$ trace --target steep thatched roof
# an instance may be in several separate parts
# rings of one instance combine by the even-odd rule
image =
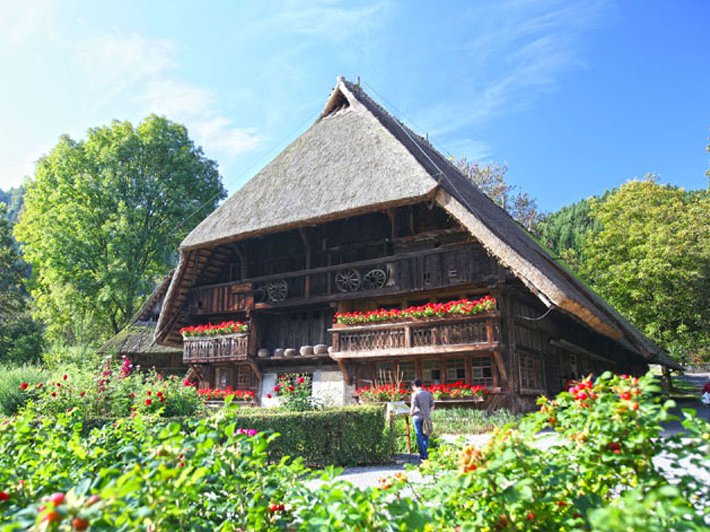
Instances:
[[[208,254],[217,244],[284,230],[432,198],[458,220],[495,256],[547,305],[562,309],[601,333],[638,352],[649,361],[678,367],[645,337],[590,290],[558,265],[507,213],[484,194],[445,157],[378,105],[358,86],[339,78],[317,122],[191,232],[181,245],[181,260],[166,297],[166,312],[161,313],[157,333],[158,340],[165,341],[180,320],[179,311],[200,265],[199,254]]]

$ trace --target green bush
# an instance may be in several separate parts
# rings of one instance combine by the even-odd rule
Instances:
[[[135,413],[155,414],[165,417],[190,416],[202,411],[205,403],[193,386],[185,386],[180,378],[173,376],[165,378],[153,371],[145,372],[130,372],[126,369],[112,364],[107,358],[106,364],[100,370],[72,368],[45,374],[45,380],[29,387],[24,393],[26,401],[26,410],[37,416],[54,416],[72,409],[85,420],[96,418],[116,418],[125,417]]]
[[[23,382],[28,383],[28,389],[36,386],[39,382],[43,382],[47,377],[48,373],[38,366],[26,365],[17,367],[0,367],[0,414],[7,416],[14,415],[18,410],[24,406],[28,398],[28,394],[21,387]]]
[[[519,423],[523,416],[519,414],[514,414],[507,410],[502,409],[490,412],[482,410],[467,408],[437,408],[432,413],[432,419],[434,426],[434,430],[436,434],[479,434],[487,432],[497,428],[501,428],[507,425]]]
[[[384,408],[380,406],[356,406],[318,411],[296,412],[277,411],[268,409],[232,408],[225,411],[223,415],[231,422],[243,427],[265,431],[271,430],[282,435],[269,446],[269,457],[275,462],[286,456],[302,458],[305,463],[311,466],[350,465],[381,463],[389,459],[394,452],[393,437],[385,418]]]

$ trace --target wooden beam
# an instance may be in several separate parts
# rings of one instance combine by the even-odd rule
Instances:
[[[352,385],[351,379],[349,374],[347,370],[346,364],[344,360],[337,360],[338,365],[342,374],[347,385]]]
[[[361,359],[379,358],[386,359],[398,357],[425,356],[433,356],[449,354],[460,354],[486,352],[490,352],[498,350],[500,346],[499,342],[492,342],[490,343],[468,344],[441,346],[429,346],[406,348],[387,349],[367,351],[356,351],[334,352],[330,354],[334,360]]]
[[[508,378],[507,373],[503,359],[500,352],[496,350],[497,351],[493,351],[493,358],[499,373],[502,379],[507,382]]]
[[[262,382],[263,378],[263,376],[260,370],[257,365],[253,359],[247,359],[246,361],[248,365],[249,365],[259,381],[260,382]]]

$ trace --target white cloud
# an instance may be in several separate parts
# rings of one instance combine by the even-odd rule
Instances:
[[[80,43],[77,52],[95,80],[93,84],[95,93],[94,110],[111,105],[121,98],[130,98],[143,110],[143,114],[156,113],[185,124],[189,129],[193,138],[211,154],[215,154],[224,162],[229,162],[237,156],[257,148],[263,138],[252,128],[240,128],[220,112],[216,95],[211,90],[183,79],[176,75],[178,47],[169,39],[154,39],[135,34],[128,35],[113,34]]]
[[[582,34],[596,23],[608,2],[602,0],[570,4],[553,0],[532,2],[510,1],[474,7],[465,16],[471,25],[472,37],[457,50],[462,60],[463,72],[459,77],[459,85],[453,98],[418,116],[418,121],[429,125],[431,135],[442,136],[460,132],[464,128],[481,128],[502,114],[521,109],[528,105],[543,92],[555,90],[561,76],[570,69],[581,67],[580,51]]]

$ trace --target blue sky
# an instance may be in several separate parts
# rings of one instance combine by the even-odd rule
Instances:
[[[193,138],[219,165],[227,188],[233,192],[314,121],[338,75],[361,79],[366,91],[446,153],[481,161],[508,162],[510,181],[534,196],[546,212],[651,172],[659,174],[662,181],[691,189],[707,187],[708,141],[710,118],[709,2],[699,1],[474,1],[268,1],[240,2],[136,1],[104,2],[39,0],[22,2],[0,0],[0,189],[18,185],[32,170],[35,159],[48,152],[63,132],[80,139],[88,128],[118,119],[138,122],[152,111],[187,125]]]

